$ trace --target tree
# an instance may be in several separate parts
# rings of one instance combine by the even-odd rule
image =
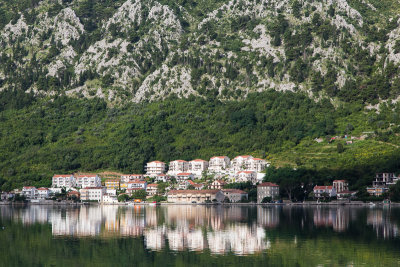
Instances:
[[[343,153],[344,151],[344,147],[342,143],[340,141],[337,145],[337,152],[339,153]]]
[[[265,197],[263,198],[261,203],[271,203],[272,199],[271,197]]]
[[[396,202],[400,202],[400,181],[397,182],[397,183],[389,188],[389,199],[392,201]]]
[[[118,197],[118,202],[125,202],[129,200],[131,198],[126,194],[120,194]]]
[[[135,199],[140,199],[142,200],[146,199],[147,194],[145,190],[143,189],[139,189],[141,190],[137,190],[132,194],[132,198]]]

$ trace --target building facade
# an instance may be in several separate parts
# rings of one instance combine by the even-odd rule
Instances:
[[[201,159],[196,159],[189,162],[189,172],[191,172],[197,178],[198,178],[202,177],[203,173],[207,172],[209,164],[209,162]]]
[[[347,191],[348,189],[348,184],[346,180],[334,180],[333,182],[333,186],[335,189],[337,193],[344,191]]]
[[[221,190],[225,196],[225,200],[227,199],[232,203],[239,202],[243,200],[247,200],[248,199],[248,195],[245,191],[236,189],[223,189]]]
[[[162,173],[165,173],[166,169],[166,165],[164,162],[158,161],[154,161],[147,163],[146,168],[146,175],[150,177],[154,177]]]
[[[96,174],[83,174],[81,175],[76,175],[76,183],[77,187],[83,188],[92,187],[101,187],[101,178]]]
[[[49,190],[48,188],[40,187],[42,188],[38,188],[37,191],[38,192],[37,197],[39,199],[45,199],[49,198],[50,194]]]
[[[125,183],[136,180],[144,180],[144,175],[142,174],[125,174],[121,175],[121,183]]]
[[[223,193],[219,190],[171,190],[168,194],[168,202],[177,203],[194,203],[215,202],[221,202],[223,201],[225,197]]]
[[[278,198],[279,196],[279,186],[276,184],[269,182],[265,182],[260,184],[257,186],[257,203],[261,203],[262,201],[265,197],[269,197],[273,200]]]
[[[225,181],[221,180],[214,180],[209,187],[211,188],[209,189],[215,189],[219,190],[223,189],[223,188],[227,183]]]
[[[105,194],[105,188],[103,187],[87,187],[80,189],[80,197],[81,201],[93,201],[102,202],[104,194]]]
[[[250,170],[251,166],[251,164],[250,160],[254,158],[253,157],[249,155],[242,155],[234,158],[231,163],[231,171],[234,173],[236,173],[240,171]]]
[[[76,182],[75,177],[71,174],[67,175],[54,175],[52,178],[52,187],[55,188],[59,188],[63,187],[67,188],[71,188],[76,186]]]
[[[255,185],[257,182],[257,173],[253,171],[239,171],[236,175],[236,182],[250,182]]]
[[[314,194],[315,197],[319,199],[319,198],[330,197],[334,197],[338,194],[337,193],[336,189],[332,186],[315,186],[313,190]]]
[[[225,156],[215,156],[217,157],[212,157],[209,162],[208,171],[211,173],[224,173],[228,172],[230,165],[230,161],[229,157]]]
[[[156,195],[158,192],[158,185],[156,184],[148,184],[146,190],[147,194],[150,196]]]
[[[178,173],[176,176],[176,178],[177,182],[181,182],[182,181],[191,179],[192,180],[194,179],[194,175],[191,173]]]
[[[183,160],[176,160],[170,162],[169,167],[168,174],[174,176],[178,174],[178,173],[182,173],[187,172],[189,168],[189,164],[187,161]]]
[[[119,190],[120,186],[120,180],[118,179],[107,179],[105,182],[105,187],[108,189],[112,189]]]
[[[22,195],[26,197],[26,199],[36,199],[38,194],[38,191],[36,187],[30,186],[26,186],[22,188]]]

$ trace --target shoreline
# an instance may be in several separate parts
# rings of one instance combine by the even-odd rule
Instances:
[[[352,201],[354,202],[327,202],[319,203],[311,201],[310,202],[288,203],[170,203],[166,202],[158,203],[154,205],[154,203],[136,203],[132,204],[128,203],[84,203],[80,202],[76,203],[63,202],[49,202],[35,203],[27,202],[23,203],[19,202],[0,202],[0,206],[100,206],[102,205],[107,206],[172,206],[176,205],[191,206],[241,206],[245,207],[247,206],[251,207],[252,206],[271,207],[286,206],[307,207],[314,206],[350,206],[377,207],[381,207],[400,206],[400,203],[394,203],[370,202]]]

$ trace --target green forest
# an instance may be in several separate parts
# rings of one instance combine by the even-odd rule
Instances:
[[[299,93],[269,91],[251,94],[243,101],[222,101],[211,98],[193,97],[182,99],[172,96],[164,101],[138,104],[134,103],[113,106],[98,98],[87,99],[62,96],[45,99],[15,90],[8,90],[0,92],[0,181],[3,191],[24,185],[49,186],[54,173],[72,173],[78,171],[96,172],[106,170],[130,173],[142,172],[146,162],[153,160],[169,161],[177,159],[189,160],[200,157],[206,160],[215,155],[226,155],[232,158],[240,154],[249,154],[269,160],[273,166],[303,168],[320,172],[318,181],[322,183],[346,176],[354,186],[362,186],[371,182],[376,171],[399,171],[399,139],[400,105],[381,105],[379,114],[374,111],[365,112],[362,107],[355,104],[345,104],[336,108],[327,100],[316,102]],[[331,137],[362,136],[366,131],[369,135],[363,140],[356,140],[348,146],[343,139],[331,141]],[[314,138],[322,138],[322,143],[315,142]]]

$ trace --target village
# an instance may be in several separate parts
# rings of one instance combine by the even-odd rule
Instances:
[[[124,174],[112,173],[100,175],[95,173],[55,174],[52,178],[52,184],[50,188],[43,187],[25,186],[21,189],[1,193],[1,201],[22,200],[32,203],[50,203],[56,200],[60,200],[59,196],[64,196],[64,200],[69,200],[75,203],[98,203],[107,204],[130,203],[134,204],[163,202],[168,203],[189,203],[193,204],[208,203],[282,203],[279,185],[271,182],[263,182],[265,171],[271,164],[265,160],[248,155],[236,156],[233,160],[226,156],[214,156],[209,161],[198,159],[189,161],[181,160],[170,161],[168,165],[160,161],[152,161],[145,165],[146,174]],[[356,191],[349,191],[349,183],[344,179],[342,180],[334,180],[331,185],[315,185],[310,195],[318,202],[332,199],[345,200],[351,200],[356,198]],[[389,187],[397,183],[400,178],[393,173],[377,173],[372,185],[366,189],[369,195],[377,197],[381,196],[389,191]],[[250,201],[248,192],[229,186],[240,183],[246,183],[256,190],[256,197]]]

